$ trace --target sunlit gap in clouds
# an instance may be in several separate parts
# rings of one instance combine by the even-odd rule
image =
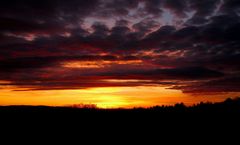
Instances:
[[[155,105],[159,105],[163,104],[168,105],[172,104],[177,103],[177,97],[184,95],[180,92],[182,91],[170,90],[163,87],[139,86],[141,87],[115,87],[93,88],[77,90],[62,90],[40,91],[21,91],[3,90],[0,100],[2,105],[38,105],[59,106],[63,106],[77,104],[95,104],[101,108],[117,108],[122,107],[122,108],[145,107],[149,107]],[[20,96],[21,100],[18,100]]]
[[[128,64],[133,65],[138,65],[136,64],[140,65],[142,62],[142,60],[131,60],[125,61],[127,60],[123,61],[105,61],[101,60],[99,61],[76,61],[64,62],[62,65],[63,67],[68,68],[87,68],[85,69],[90,68],[99,68],[110,67],[112,65],[126,65]]]
[[[137,87],[111,87],[93,88],[74,90],[49,90],[45,91],[41,90],[37,91],[13,91],[14,87],[10,87],[7,89],[1,90],[1,95],[0,99],[1,105],[36,105],[59,106],[68,106],[80,104],[94,104],[100,108],[123,108],[146,107],[150,107],[158,105],[173,105],[177,103],[183,102],[187,105],[192,105],[200,102],[204,102],[209,101],[218,102],[222,101],[226,98],[221,95],[217,96],[217,95],[211,96],[213,97],[203,95],[195,96],[187,94],[183,94],[180,90],[167,89],[167,87],[151,86],[141,86]],[[137,80],[131,80],[134,82]],[[108,80],[111,81],[116,81],[114,80]],[[228,95],[233,95],[232,93]]]

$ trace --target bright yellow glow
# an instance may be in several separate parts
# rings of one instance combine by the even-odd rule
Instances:
[[[79,62],[75,61],[77,62],[69,62],[63,63],[63,67],[70,68],[99,68],[103,67],[102,64],[98,64],[97,62],[89,61]]]
[[[180,91],[176,90],[170,90],[163,87],[152,87],[149,86],[145,87],[128,87],[96,88],[80,90],[62,90],[40,91],[11,91],[15,88],[2,89],[0,95],[0,105],[40,105],[57,106],[61,106],[79,104],[95,104],[99,107],[104,108],[121,108],[144,107],[148,107],[158,105],[173,105],[180,102],[183,102],[187,105],[191,105],[195,103],[210,101],[213,102],[219,102],[224,100],[227,98],[220,95],[211,96],[193,96],[184,94]],[[227,97],[231,95],[235,95],[230,93]]]
[[[129,64],[134,65],[140,64],[143,62],[140,60],[131,60],[127,61],[76,61],[66,62],[62,64],[63,67],[68,68],[103,68],[107,66],[110,66],[114,64],[123,65]]]

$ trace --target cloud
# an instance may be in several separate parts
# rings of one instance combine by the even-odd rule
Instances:
[[[45,89],[43,90],[64,89],[76,89],[96,87],[114,87],[133,86],[166,85],[177,85],[177,82],[199,81],[207,79],[221,78],[225,75],[220,72],[203,68],[184,68],[162,69],[156,69],[148,70],[140,69],[131,65],[121,64],[116,63],[115,66],[111,66],[104,68],[92,68],[85,69],[73,68],[71,69],[62,67],[61,69],[54,68],[54,65],[49,68],[34,70],[36,68],[19,68],[24,66],[18,66],[18,70],[5,72],[0,72],[0,76],[3,80],[12,82],[7,84],[9,86],[17,86],[21,88],[29,88],[38,90]],[[105,58],[107,61],[112,60],[112,58]],[[126,58],[122,60],[131,60],[133,59]],[[49,67],[49,64],[45,64],[45,67]],[[80,61],[87,61],[85,58]],[[127,81],[129,80],[137,80],[135,81]],[[109,80],[116,80],[114,81],[107,81]],[[29,64],[27,67],[31,67]],[[126,69],[121,69],[123,67]],[[98,59],[95,60],[99,61]],[[36,64],[33,65],[36,66]]]
[[[223,79],[213,80],[205,82],[200,82],[193,85],[187,85],[174,87],[171,89],[179,89],[183,91],[185,93],[193,93],[191,94],[200,93],[206,93],[204,94],[211,93],[218,93],[235,92],[239,92],[240,86],[239,88],[240,84],[239,85],[240,78],[237,76],[233,76],[235,77],[228,77]]]
[[[233,14],[237,12],[239,12],[240,2],[237,0],[225,0],[221,8],[222,11],[226,13],[233,13]]]
[[[165,0],[164,3],[165,8],[167,8],[173,11],[175,15],[182,17],[185,17],[186,16],[186,12],[188,12],[188,4],[186,0]]]
[[[2,61],[1,60],[0,68],[1,68],[0,72],[11,71],[15,71],[19,69],[34,69],[48,67],[58,66],[65,62],[72,62],[76,61],[80,62],[89,61],[118,61],[123,60],[125,61],[130,60],[134,60],[138,58],[130,57],[131,56],[127,57],[119,58],[116,56],[106,55],[102,56],[96,55],[83,55],[81,56],[57,56],[39,57],[23,57],[10,59],[6,59]]]
[[[159,28],[160,24],[158,22],[151,19],[145,19],[141,21],[142,22],[137,23],[132,26],[138,34],[142,37],[151,32],[156,28]]]
[[[198,1],[190,0],[190,6],[194,11],[195,9],[196,13],[195,15],[197,16],[201,16],[205,17],[210,15],[214,13],[214,12],[217,8],[217,7],[220,2],[220,0],[204,0]]]
[[[37,0],[33,2],[28,0],[17,1],[13,0],[3,0],[0,9],[0,80],[7,81],[16,86],[34,89],[67,89],[110,86],[170,85],[185,92],[219,92],[224,85],[222,81],[226,83],[224,91],[240,91],[232,79],[240,72],[239,58],[240,52],[240,44],[239,35],[240,31],[239,2],[235,0],[204,0],[200,1],[190,0],[97,0],[80,1],[76,0],[71,1],[55,0],[50,1],[44,0]],[[138,80],[138,82],[109,82],[105,80]],[[171,25],[167,25],[167,19],[173,19]],[[208,86],[213,86],[211,90]]]

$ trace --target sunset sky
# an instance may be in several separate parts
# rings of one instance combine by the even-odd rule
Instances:
[[[63,106],[77,104],[95,104],[99,107],[106,108],[117,108],[148,107],[158,105],[171,105],[182,102],[189,105],[201,102],[217,102],[222,101],[229,97],[236,97],[240,95],[240,0],[234,0],[67,0],[1,0],[0,5],[0,105],[36,105]]]

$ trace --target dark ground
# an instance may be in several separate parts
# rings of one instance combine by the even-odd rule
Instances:
[[[194,142],[204,141],[210,139],[214,141],[218,141],[229,136],[233,138],[239,134],[240,125],[240,121],[239,117],[240,113],[240,99],[229,99],[224,102],[215,104],[207,103],[202,103],[191,107],[187,107],[182,104],[178,104],[174,106],[170,107],[163,106],[159,107],[154,107],[146,109],[141,108],[131,109],[110,109],[108,110],[92,108],[51,107],[39,106],[5,106],[0,107],[0,122],[1,132],[6,136],[24,136],[27,141],[30,134],[39,139],[43,136],[52,138],[53,135],[57,140],[72,137],[74,137],[79,142],[86,137],[90,137],[89,142],[95,141],[96,137],[100,137],[105,141],[111,141],[107,138],[111,136],[116,137],[118,142],[124,137],[126,140],[126,136],[133,140],[139,141],[148,137],[154,137],[160,142],[165,139],[170,143],[175,143],[177,137],[190,142],[193,136],[196,140]],[[167,139],[175,137],[175,139]],[[15,140],[7,140],[11,142]],[[128,144],[126,141],[124,144]]]

